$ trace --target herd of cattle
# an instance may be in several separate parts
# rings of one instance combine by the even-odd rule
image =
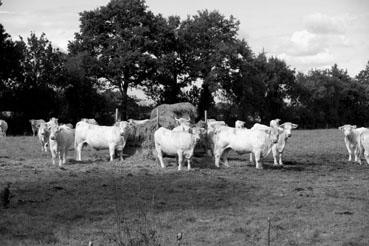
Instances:
[[[240,154],[249,153],[251,163],[255,157],[256,168],[263,169],[261,160],[272,151],[275,165],[283,166],[282,155],[288,139],[291,135],[292,130],[299,126],[288,121],[280,125],[280,119],[271,120],[269,126],[256,123],[249,129],[245,128],[245,122],[237,120],[234,127],[230,127],[223,121],[218,121],[212,118],[201,124],[191,124],[190,119],[176,118],[177,126],[171,130],[160,126],[153,134],[154,149],[161,167],[166,168],[162,156],[177,156],[178,162],[178,170],[182,170],[182,161],[187,160],[187,168],[191,170],[191,160],[194,154],[195,148],[203,147],[207,154],[214,157],[215,166],[219,167],[222,159],[222,165],[229,167],[228,154],[232,150]],[[98,149],[109,149],[110,161],[113,161],[116,152],[120,152],[120,159],[123,160],[123,151],[130,136],[136,128],[151,120],[132,120],[116,122],[113,126],[101,126],[93,119],[81,119],[73,129],[73,124],[59,124],[57,118],[52,118],[47,122],[41,119],[37,120],[30,120],[33,136],[37,135],[41,146],[41,150],[46,152],[50,149],[53,165],[59,157],[59,166],[65,164],[68,151],[74,147],[77,161],[82,161],[81,151],[85,145]],[[361,154],[363,153],[369,165],[369,128],[358,128],[354,125],[345,125],[338,128],[344,133],[344,139],[349,155],[349,162],[354,154],[354,161],[361,163]],[[0,120],[0,134],[6,136],[8,125],[4,120]]]

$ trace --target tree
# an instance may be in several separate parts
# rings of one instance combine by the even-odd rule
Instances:
[[[237,42],[237,34],[239,27],[239,23],[232,15],[228,19],[216,11],[210,12],[206,10],[197,12],[198,14],[188,18],[182,22],[178,32],[179,38],[183,46],[183,55],[182,57],[188,77],[185,79],[192,81],[202,80],[201,98],[198,110],[201,117],[205,109],[209,109],[213,102],[213,94],[219,89],[218,85],[213,78],[218,77],[224,77],[218,72],[225,72],[225,69],[215,69],[218,67],[222,67],[227,60],[227,46]]]
[[[369,60],[366,65],[365,69],[361,70],[357,76],[356,77],[357,81],[361,84],[368,86],[369,86]]]
[[[59,110],[56,98],[58,88],[64,84],[64,76],[63,65],[65,57],[59,50],[53,48],[51,42],[47,39],[45,33],[38,37],[32,32],[26,43],[22,37],[18,45],[22,48],[23,58],[20,62],[22,69],[22,75],[17,79],[17,83],[14,85],[14,89],[18,95],[17,99],[15,101],[15,106],[18,112],[25,112],[27,117],[41,117],[45,118],[57,115]]]
[[[88,76],[95,79],[96,82],[101,81],[104,88],[109,88],[118,89],[122,97],[120,106],[122,115],[122,119],[126,119],[127,105],[127,92],[129,87],[134,88],[138,86],[147,84],[155,69],[156,57],[153,55],[160,44],[156,42],[156,35],[158,35],[158,30],[157,19],[152,12],[147,10],[144,0],[111,0],[107,5],[92,11],[86,11],[80,14],[81,27],[80,32],[75,34],[75,40],[68,45],[70,53],[75,55],[84,51],[84,67]]]

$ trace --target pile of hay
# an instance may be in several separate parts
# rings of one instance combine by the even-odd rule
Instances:
[[[150,120],[142,124],[135,124],[132,128],[128,138],[127,144],[135,149],[139,149],[139,153],[142,153],[145,158],[153,158],[152,151],[154,148],[154,133],[160,126],[170,129],[172,129],[177,126],[175,119],[181,117],[186,118],[190,118],[193,123],[197,116],[196,112],[196,108],[190,103],[178,103],[176,104],[163,104],[159,106],[152,110]],[[157,118],[157,112],[159,112],[159,121]]]
[[[169,104],[163,104],[158,106],[151,111],[150,119],[156,119],[157,117],[157,111],[159,114],[159,125],[169,129],[172,129],[177,126],[177,124],[175,120],[175,118],[190,118],[191,122],[194,123],[196,118],[197,118],[197,111],[195,106],[188,102],[181,102],[183,103]]]

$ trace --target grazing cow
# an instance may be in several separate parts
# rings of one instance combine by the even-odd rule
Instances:
[[[352,157],[351,159],[352,154],[354,154],[354,161],[360,163],[361,163],[361,159],[359,157],[360,151],[359,147],[360,135],[363,132],[368,130],[369,129],[363,127],[359,128],[358,129],[356,125],[352,125],[346,124],[347,125],[340,126],[338,129],[342,131],[344,135],[344,139],[346,147],[348,151],[349,155],[348,161],[352,161]]]
[[[30,122],[33,134],[34,137],[35,135],[36,134],[41,123],[45,123],[46,122],[42,119],[32,119],[28,121]]]
[[[256,168],[261,169],[263,168],[262,164],[260,160],[269,154],[272,148],[273,144],[277,142],[279,134],[283,131],[281,128],[272,125],[268,131],[253,130],[245,129],[238,129],[230,127],[223,127],[219,129],[216,133],[215,140],[214,152],[215,160],[215,166],[219,168],[220,159],[223,155],[224,165],[228,167],[228,155],[231,149],[240,154],[245,153],[253,153],[255,156]]]
[[[126,144],[127,138],[129,134],[129,123],[124,121],[119,122],[112,126],[102,126],[90,124],[82,121],[77,123],[75,133],[75,147],[78,161],[81,161],[81,154],[82,148],[84,144],[88,144],[95,149],[109,149],[110,161],[113,161],[114,154],[116,149],[121,152],[120,158],[123,160],[122,152]]]
[[[50,150],[52,157],[52,162],[54,166],[55,164],[55,160],[58,155],[59,161],[59,167],[66,163],[66,158],[68,151],[73,145],[74,144],[75,130],[68,127],[64,125],[60,126],[56,125],[52,125],[51,127],[50,125],[50,135],[49,140]]]
[[[244,121],[236,120],[235,124],[235,128],[245,128],[245,122]]]
[[[191,161],[194,151],[194,149],[200,138],[204,130],[204,129],[196,127],[195,128],[191,128],[190,132],[180,131],[175,131],[162,127],[161,127],[155,131],[154,136],[155,147],[157,154],[158,159],[162,168],[165,168],[165,165],[163,161],[163,154],[172,155],[178,155],[178,170],[182,170],[182,163],[184,157],[187,161],[187,167],[189,171],[191,168]]]
[[[282,159],[282,155],[286,144],[289,137],[291,137],[292,133],[291,134],[292,129],[295,129],[299,126],[296,124],[294,124],[290,122],[286,122],[280,125],[280,126],[283,130],[283,132],[279,135],[277,143],[273,145],[272,150],[274,162],[274,165],[283,165]]]
[[[41,123],[38,129],[38,133],[37,133],[41,146],[41,151],[47,152],[49,141],[49,125],[48,127],[47,123]]]
[[[95,125],[98,125],[97,121],[95,119],[91,118],[92,119],[83,118],[82,117],[81,122],[84,122]]]
[[[0,120],[0,135],[6,136],[7,128],[8,130],[8,125],[6,121],[4,120]]]

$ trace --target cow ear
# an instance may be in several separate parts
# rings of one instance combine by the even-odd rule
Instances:
[[[298,125],[296,124],[292,124],[292,128],[294,129],[298,128]]]
[[[282,124],[278,126],[282,128],[284,129],[285,127],[285,123]]]
[[[355,125],[351,126],[355,129],[358,127]]]

